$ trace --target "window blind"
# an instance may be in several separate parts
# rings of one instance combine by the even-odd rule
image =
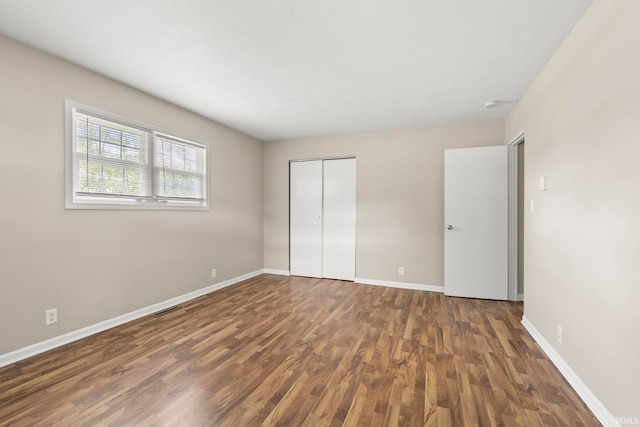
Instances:
[[[143,130],[109,121],[77,111],[74,116],[74,177],[78,177],[74,192],[81,195],[146,198],[151,197],[151,177],[148,166],[150,158],[149,154],[151,146],[151,133]]]
[[[154,164],[156,188],[156,196],[160,198],[168,198],[192,200],[204,200],[204,161],[205,147],[161,134],[155,134],[155,157]]]

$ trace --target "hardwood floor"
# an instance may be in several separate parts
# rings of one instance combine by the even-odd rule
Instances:
[[[189,302],[162,315],[149,316],[0,369],[0,425],[32,426],[49,425],[74,426],[256,426],[260,425],[305,426],[593,426],[600,425],[520,324],[522,304],[454,298],[428,292],[394,289],[329,280],[263,275]]]

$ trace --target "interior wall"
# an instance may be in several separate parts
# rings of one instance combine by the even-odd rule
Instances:
[[[640,168],[637,163],[640,158],[640,42],[640,2],[633,0],[595,0],[506,119],[506,141],[524,129],[526,137],[525,154],[525,199],[535,199],[535,212],[525,211],[525,275],[526,291],[525,316],[546,339],[614,417],[640,417],[640,341],[638,337],[640,289],[640,222],[637,217],[640,210]],[[548,191],[539,191],[537,180],[542,176],[548,177]],[[563,343],[558,342],[556,335],[557,324],[563,327]]]
[[[500,145],[504,143],[504,123],[502,119],[447,124],[414,128],[267,142],[264,149],[264,266],[268,269],[289,271],[289,160],[356,155],[356,278],[439,286],[444,284],[444,197],[443,186],[444,150],[448,148]],[[405,276],[398,276],[398,266],[405,266]]]
[[[84,327],[262,268],[262,142],[216,123],[5,37],[0,37],[2,64],[0,71],[0,192],[2,196],[0,254],[0,355]],[[209,143],[209,184],[212,207],[210,211],[164,211],[64,210],[64,101],[65,97]],[[53,308],[58,308],[58,324],[44,327],[44,311]],[[211,268],[217,268],[217,279],[211,279]]]

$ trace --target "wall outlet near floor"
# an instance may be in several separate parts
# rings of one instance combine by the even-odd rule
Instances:
[[[53,308],[55,309],[46,310],[45,313],[45,326],[46,326],[57,323],[57,308]]]
[[[562,343],[563,341],[563,330],[561,326],[559,325],[557,325],[557,338],[558,342]]]
[[[217,270],[216,269],[212,269],[211,272],[211,278],[216,278],[217,274]]]
[[[398,273],[401,277],[402,276],[405,274],[405,270],[403,266],[399,266],[401,267],[398,267]]]

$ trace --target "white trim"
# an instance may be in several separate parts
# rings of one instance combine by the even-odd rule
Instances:
[[[270,274],[277,275],[290,276],[290,271],[286,270],[270,269],[266,268],[262,270],[264,274]]]
[[[508,142],[508,231],[508,297],[509,301],[515,301],[519,300],[518,289],[518,191],[518,145],[524,142],[525,136],[524,130]]]
[[[418,284],[401,282],[397,282],[377,280],[371,279],[359,278],[355,278],[355,283],[362,284],[380,286],[413,290],[417,290],[444,293],[444,286],[434,285]]]
[[[518,297],[517,301],[524,301],[524,295],[523,293],[519,293],[517,299]]]
[[[512,146],[516,146],[523,142],[524,142],[525,136],[525,132],[526,131],[522,130],[520,132],[507,143],[507,145]]]
[[[615,418],[598,399],[595,395],[571,368],[567,362],[563,359],[527,318],[523,316],[521,323],[549,358],[596,417],[605,427],[619,427],[620,425]]]
[[[240,276],[158,303],[133,311],[129,313],[55,337],[5,354],[0,355],[0,367],[5,366],[50,350],[123,324],[162,310],[232,285],[237,283],[264,274],[262,269]]]
[[[316,161],[333,160],[355,159],[356,159],[356,155],[345,155],[347,156],[326,157],[313,158],[309,158],[297,159],[289,160],[289,163],[296,162]]]

